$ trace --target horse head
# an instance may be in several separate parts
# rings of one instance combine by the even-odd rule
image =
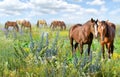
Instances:
[[[95,21],[92,17],[90,21],[91,23],[91,31],[94,35],[96,38],[98,35],[98,23],[97,25],[98,19],[96,20]]]
[[[102,42],[103,41],[105,36],[106,36],[107,32],[107,23],[104,21],[99,21],[98,26],[98,31],[101,37]]]

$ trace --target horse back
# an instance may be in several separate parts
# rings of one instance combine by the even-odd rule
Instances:
[[[107,21],[107,25],[110,26],[116,30],[116,25],[113,23]]]
[[[110,40],[114,40],[115,36],[116,27],[115,24],[111,23],[108,24],[107,22],[107,30],[108,28],[107,33],[108,35],[107,36]]]
[[[70,29],[72,31],[78,27],[82,26],[82,24],[77,24],[73,25]]]
[[[18,24],[15,22],[11,21],[7,21],[5,24],[5,25],[10,26],[16,26]]]
[[[79,31],[77,29],[83,25],[81,24],[76,24],[72,26],[71,27],[69,30],[69,37],[73,36],[71,35],[73,34],[77,34],[73,32],[75,31]]]

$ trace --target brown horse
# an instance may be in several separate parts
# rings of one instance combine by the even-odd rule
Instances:
[[[86,23],[82,25],[83,24],[78,24],[74,25],[70,28],[69,33],[70,43],[72,47],[72,54],[74,54],[74,51],[75,53],[77,46],[78,48],[78,44],[80,44],[81,56],[83,52],[83,46],[84,44],[88,44],[88,55],[89,55],[92,42],[93,38],[93,36],[94,34],[96,38],[97,37],[96,33],[97,35],[97,22],[98,20],[95,21],[92,17],[91,20],[87,21]],[[75,46],[73,46],[73,42],[75,39]],[[75,47],[75,51],[74,49]]]
[[[30,33],[31,31],[31,23],[28,21],[24,20],[22,23],[21,28],[22,30],[24,28],[25,30],[25,27],[30,29]]]
[[[9,27],[14,27],[12,28],[16,29],[17,33],[19,30],[19,28],[16,22],[11,21],[7,21],[5,24],[5,28],[7,31]]]
[[[65,31],[66,27],[66,23],[65,25],[64,21],[58,21],[54,20],[56,21],[51,22],[50,28],[54,29],[58,27],[62,30],[64,29]]]
[[[47,27],[47,23],[46,20],[38,20],[37,23],[37,27],[41,26],[40,25],[45,27],[46,25]]]
[[[112,23],[107,21],[99,21],[98,24],[98,32],[100,36],[100,43],[102,48],[101,49],[102,53],[103,51],[103,60],[105,58],[104,54],[105,50],[104,46],[105,44],[108,51],[108,56],[110,60],[111,56],[111,53],[113,56],[114,46],[114,41],[116,28],[115,24]]]

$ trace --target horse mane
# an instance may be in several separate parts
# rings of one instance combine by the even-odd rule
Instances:
[[[76,24],[72,27],[72,31],[73,30],[78,27],[83,25],[81,24]]]
[[[91,22],[91,20],[88,20],[87,22],[83,24],[83,26]]]

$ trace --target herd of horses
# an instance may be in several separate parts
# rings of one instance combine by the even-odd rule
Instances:
[[[27,28],[31,29],[30,30],[30,33],[32,28],[31,27],[31,23],[29,21],[25,20],[17,20],[15,21],[7,21],[5,24],[5,28],[7,31],[9,27],[13,27],[13,29],[15,29],[18,33],[19,29],[19,26],[17,25],[21,25],[21,30]],[[66,28],[66,23],[65,25],[64,21],[53,20],[55,21],[51,22],[50,28],[53,29],[60,28],[61,30],[65,30]],[[47,26],[47,22],[44,20],[38,20],[36,25],[39,29],[40,26],[45,27]]]
[[[88,56],[90,55],[91,45],[94,38],[95,37],[100,37],[101,50],[103,54],[101,55],[103,55],[103,59],[105,58],[104,54],[105,50],[105,46],[106,46],[108,53],[108,58],[110,59],[113,54],[114,48],[114,41],[116,29],[116,25],[113,23],[109,21],[105,21],[95,20],[92,18],[91,19],[86,22],[87,23],[81,24],[76,24],[70,27],[69,32],[69,36],[70,42],[72,49],[72,55],[74,55],[76,50],[79,44],[80,48],[80,52],[82,56],[83,52],[83,45],[87,44],[88,46]],[[5,28],[7,31],[9,27],[13,27],[13,28],[17,30],[15,31],[19,31],[19,26],[17,25],[21,25],[21,29],[24,29],[26,27],[30,29],[30,33],[31,31],[31,23],[29,21],[25,20],[18,20],[15,22],[11,21],[7,21],[5,24]],[[52,21],[50,27],[50,28],[54,29],[58,27],[63,30],[67,29],[66,28],[66,23],[65,25],[64,21]],[[47,22],[44,20],[38,20],[36,26],[37,24],[37,28],[38,27],[42,25],[43,26],[47,26]],[[74,43],[75,40],[75,45]]]

